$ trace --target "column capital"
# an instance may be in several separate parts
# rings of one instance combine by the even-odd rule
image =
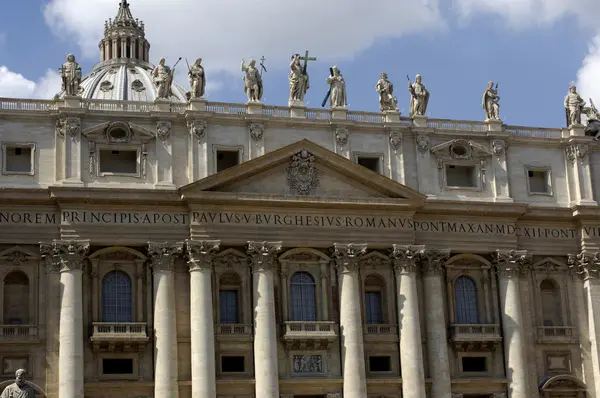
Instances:
[[[277,242],[260,242],[248,241],[248,247],[247,252],[250,256],[253,272],[273,270],[276,266],[276,255],[281,251],[283,243],[281,241]]]
[[[49,272],[61,272],[77,270],[83,270],[84,265],[84,261],[89,251],[90,245],[89,240],[81,241],[65,241],[55,240],[51,243],[40,243],[40,256],[46,262]]]
[[[186,240],[185,244],[187,263],[189,266],[191,272],[206,269],[212,269],[214,256],[219,251],[220,245],[220,240],[198,241],[190,240]]]
[[[367,243],[359,244],[352,243],[344,244],[334,243],[333,252],[333,256],[338,273],[344,273],[356,271],[359,266],[359,259],[367,250]]]
[[[398,275],[410,273],[416,273],[419,261],[425,250],[425,245],[398,245],[394,244],[390,256],[392,260],[395,273]]]
[[[450,253],[451,249],[425,249],[423,253],[420,256],[421,261],[421,265],[423,272],[429,274],[434,275],[438,275],[442,272],[446,262],[450,257]]]
[[[528,255],[526,250],[497,250],[496,253],[495,266],[497,274],[501,277],[510,278],[517,277],[521,274],[525,273],[528,269],[530,257]]]
[[[568,266],[572,273],[583,280],[600,278],[600,253],[596,252],[589,252],[583,251],[578,254],[568,254]]]
[[[174,243],[162,242],[148,242],[147,246],[148,254],[150,261],[150,266],[156,271],[174,271],[175,258],[183,253],[183,242]]]

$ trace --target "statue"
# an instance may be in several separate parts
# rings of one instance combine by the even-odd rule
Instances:
[[[376,89],[379,94],[379,98],[380,108],[382,112],[387,111],[398,111],[397,99],[393,95],[393,85],[387,78],[387,73],[383,72],[382,71],[380,80],[377,82]]]
[[[202,58],[198,58],[195,62],[189,69],[188,75],[191,88],[190,98],[200,98],[204,96],[205,92],[206,80],[204,68],[201,64],[202,62]]]
[[[494,89],[494,82],[489,82],[488,86],[484,92],[482,102],[483,109],[485,110],[486,116],[486,120],[500,120],[499,113],[500,108],[499,103],[500,98],[498,95],[498,83],[496,83],[496,87]]]
[[[309,76],[307,73],[307,65],[306,60],[304,66],[301,63],[301,57],[298,53],[292,56],[292,60],[290,64],[290,73],[289,77],[290,87],[290,96],[289,101],[291,105],[295,101],[304,101],[304,97],[309,87]]]
[[[569,93],[566,97],[564,103],[566,115],[567,127],[574,125],[581,125],[581,117],[585,103],[585,102],[576,91],[576,86],[572,84],[569,88]]]
[[[62,79],[62,89],[65,93],[66,96],[78,96],[80,93],[80,85],[82,78],[82,71],[80,65],[76,61],[74,55],[70,54],[66,57],[66,61],[60,69],[60,75]]]
[[[425,116],[427,109],[430,94],[425,87],[421,82],[421,75],[417,74],[415,79],[415,83],[411,85],[410,79],[408,79],[408,89],[411,94],[410,109],[410,116]]]
[[[256,66],[256,61],[251,59],[246,67],[245,60],[242,60],[241,69],[242,72],[245,72],[244,81],[244,90],[248,98],[248,102],[260,102],[263,92],[263,85],[261,76]]]
[[[14,383],[6,387],[0,396],[0,398],[35,398],[36,394],[34,390],[31,386],[26,383],[25,378],[26,371],[23,369],[18,369],[15,374],[16,379]]]
[[[588,136],[595,136],[595,139],[598,140],[600,136],[600,111],[599,113],[590,97],[590,107],[584,107],[583,112],[586,116],[587,120],[586,124],[585,133]]]
[[[330,98],[330,104],[331,108],[345,108],[347,104],[346,84],[343,76],[337,66],[333,66],[330,70],[330,75],[327,79],[327,83],[330,85],[330,89],[324,101],[325,104],[329,96]]]
[[[173,94],[171,88],[174,76],[174,68],[172,71],[169,66],[165,65],[165,58],[161,58],[158,64],[152,72],[153,81],[157,89],[157,99],[169,99]]]

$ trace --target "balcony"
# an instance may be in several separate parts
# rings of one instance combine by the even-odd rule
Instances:
[[[141,351],[149,340],[146,323],[104,323],[96,322],[92,324],[93,328],[93,332],[90,340],[92,344],[94,352],[124,352]]]
[[[497,324],[452,324],[450,327],[450,339],[454,347],[458,351],[492,351],[501,343],[502,339],[500,332],[500,326]]]
[[[38,334],[38,327],[31,325],[0,325],[0,343],[9,343],[30,342],[37,341],[39,337]]]
[[[245,342],[249,342],[253,340],[253,332],[252,325],[248,324],[216,324],[216,337],[217,341],[226,341]]]
[[[338,326],[335,322],[329,321],[316,321],[312,322],[294,321],[289,321],[284,323],[283,328],[282,339],[288,349],[327,349],[331,343],[335,342],[338,338],[339,330]]]
[[[569,344],[578,342],[575,329],[574,327],[560,326],[542,326],[538,328],[537,342],[541,344]]]
[[[398,333],[396,325],[388,324],[364,324],[363,327],[363,333],[365,341],[370,342],[398,342]]]

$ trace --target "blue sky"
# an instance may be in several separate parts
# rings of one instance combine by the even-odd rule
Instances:
[[[203,57],[209,81],[208,101],[245,102],[239,65],[242,58],[266,56],[268,71],[264,76],[264,103],[286,106],[288,97],[287,68],[290,54],[309,49],[319,60],[310,64],[311,87],[307,95],[308,107],[319,107],[328,87],[325,83],[329,66],[337,64],[346,78],[350,110],[379,111],[374,87],[380,73],[385,70],[394,84],[401,108],[407,113],[409,97],[406,87],[406,76],[420,73],[431,94],[429,117],[482,120],[481,95],[489,80],[500,81],[501,115],[506,124],[557,127],[564,126],[563,101],[570,83],[577,82],[580,92],[586,99],[597,94],[596,102],[600,104],[600,51],[592,46],[595,38],[600,44],[600,30],[595,30],[594,20],[600,20],[600,0],[411,0],[308,0],[298,3],[288,0],[256,0],[249,2],[238,0],[130,0],[133,14],[146,22],[147,36],[152,45],[151,57],[154,62],[162,55],[173,61],[182,56],[192,60],[199,56]],[[87,74],[99,58],[97,44],[103,30],[103,21],[116,14],[119,0],[0,0],[10,5],[10,12],[0,13],[0,97],[52,97],[58,83],[56,72],[67,53],[74,53]],[[184,68],[182,64],[177,79],[186,85]]]

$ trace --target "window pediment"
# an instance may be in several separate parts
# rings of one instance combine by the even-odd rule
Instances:
[[[446,159],[469,160],[479,159],[493,156],[493,153],[491,150],[480,144],[471,140],[459,139],[454,139],[435,146],[431,148],[431,151],[436,157]]]
[[[38,257],[33,253],[19,246],[15,246],[0,252],[0,263],[8,263],[13,265],[18,266],[25,263],[31,259]]]
[[[152,131],[133,123],[118,121],[108,122],[95,125],[85,129],[82,133],[88,140],[96,143],[111,144],[148,143],[157,137]]]

